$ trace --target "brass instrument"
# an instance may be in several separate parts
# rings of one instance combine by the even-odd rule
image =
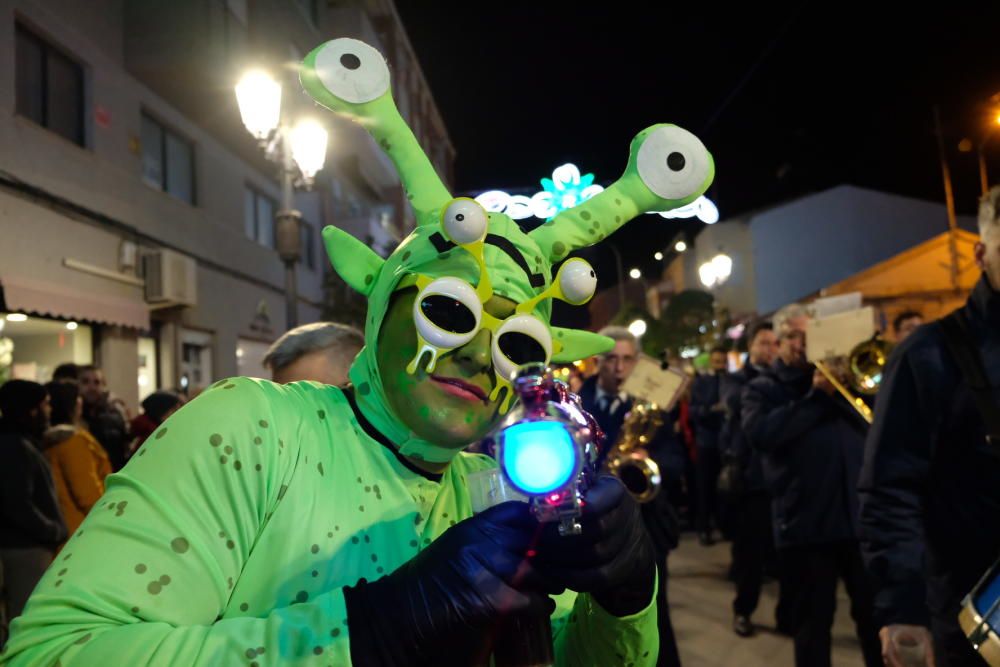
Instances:
[[[875,396],[881,383],[883,372],[893,345],[876,335],[854,347],[846,359],[846,367],[847,381],[856,394],[849,390],[832,369],[829,361],[816,361],[815,366],[864,419],[870,425],[873,421],[873,411],[857,394],[868,396]]]
[[[664,413],[654,403],[636,403],[625,418],[619,438],[608,454],[606,465],[608,472],[619,478],[638,503],[645,503],[651,501],[659,491],[661,483],[661,475],[658,465],[650,456],[647,449],[655,435],[664,423]]]

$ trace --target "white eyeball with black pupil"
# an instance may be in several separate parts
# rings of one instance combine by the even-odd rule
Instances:
[[[413,310],[413,319],[417,330],[424,340],[436,347],[444,349],[452,349],[464,345],[473,339],[480,328],[482,313],[482,305],[475,290],[469,283],[454,277],[443,277],[433,281],[421,290],[414,301]]]
[[[445,209],[442,219],[443,228],[448,238],[458,245],[465,245],[479,241],[485,238],[488,224],[488,215],[484,208],[475,200],[466,198],[459,198],[452,201]]]
[[[560,269],[557,276],[559,288],[566,301],[573,305],[582,305],[591,299],[596,291],[597,279],[594,269],[586,260],[579,258],[572,258],[564,263]]]
[[[390,76],[388,67],[384,58],[380,52],[371,46],[358,40],[349,38],[341,38],[327,42],[317,54],[315,60],[316,75],[331,94],[347,102],[357,104],[369,102],[379,98],[389,90]]]
[[[655,194],[663,199],[680,200],[699,193],[709,174],[711,167],[711,158],[706,148],[695,135],[679,127],[667,125],[656,129],[647,136],[638,150],[637,165],[639,175],[644,184]]]
[[[517,315],[506,320],[497,331],[492,341],[492,355],[495,371],[501,377],[510,379],[519,367],[527,363],[538,362],[547,365],[551,359],[552,343],[551,334],[547,326],[536,317],[529,315]]]

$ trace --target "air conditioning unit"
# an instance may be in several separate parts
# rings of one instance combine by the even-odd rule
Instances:
[[[179,305],[190,306],[197,306],[197,282],[196,263],[194,259],[179,253],[165,249],[161,249],[144,254],[143,261],[145,280],[145,300],[152,305],[162,307]]]

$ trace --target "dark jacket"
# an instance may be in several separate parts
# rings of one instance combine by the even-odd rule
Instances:
[[[766,490],[763,473],[761,452],[750,445],[741,424],[743,388],[762,373],[748,361],[744,367],[729,376],[722,399],[727,407],[727,415],[720,434],[719,445],[724,461],[732,465],[738,481],[738,492],[762,492]]]
[[[125,465],[130,442],[128,423],[120,410],[105,400],[94,406],[85,406],[83,415],[88,430],[106,451],[110,460],[114,471],[120,470]]]
[[[67,538],[67,532],[57,500],[49,465],[31,440],[0,420],[0,548],[12,549],[46,547],[53,550]]]
[[[771,495],[776,547],[782,548],[857,539],[858,505],[857,483],[862,461],[866,425],[845,400],[838,395],[831,396],[812,388],[813,367],[793,368],[778,360],[773,367],[750,382],[743,391],[741,423],[752,447],[761,452],[765,482]]]
[[[596,397],[597,379],[596,375],[585,380],[579,394],[583,408],[594,417],[605,434],[605,448],[601,451],[600,460],[601,465],[607,451],[617,442],[622,424],[633,403],[631,398],[620,403],[615,410],[609,413],[602,409],[597,403]]]
[[[958,635],[957,616],[961,599],[1000,555],[1000,453],[985,442],[986,429],[970,392],[946,346],[939,322],[920,327],[891,354],[876,405],[874,424],[868,438],[861,482],[862,549],[876,585],[876,620],[881,625],[896,623],[925,624],[932,619],[938,644],[944,634]],[[988,378],[1000,403],[1000,293],[992,290],[985,278],[981,279],[964,308]]]
[[[696,443],[699,448],[706,447],[718,447],[720,433],[725,420],[725,413],[711,409],[720,403],[728,385],[728,374],[723,372],[699,375],[694,378],[691,387],[690,417],[694,426]]]

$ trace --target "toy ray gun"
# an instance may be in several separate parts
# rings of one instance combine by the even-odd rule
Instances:
[[[540,522],[559,522],[560,535],[579,534],[584,491],[596,480],[596,465],[599,442],[604,438],[595,420],[582,409],[579,399],[564,383],[553,378],[541,363],[523,365],[514,374],[513,387],[519,401],[487,439],[486,443],[497,459],[501,473],[501,482],[511,487],[531,504],[533,513]]]

